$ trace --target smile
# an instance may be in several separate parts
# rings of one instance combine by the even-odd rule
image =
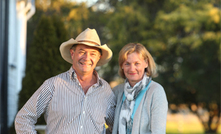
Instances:
[[[127,73],[130,75],[136,75],[136,73]]]
[[[89,66],[93,65],[91,63],[83,62],[79,62],[81,65]]]

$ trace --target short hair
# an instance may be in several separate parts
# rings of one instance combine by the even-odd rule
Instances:
[[[126,79],[126,77],[122,68],[123,63],[126,61],[128,55],[134,52],[135,52],[141,56],[146,62],[147,60],[148,66],[149,67],[145,68],[145,73],[146,71],[147,76],[154,77],[156,76],[156,65],[154,60],[150,53],[148,51],[142,44],[138,43],[130,43],[126,45],[120,50],[119,55],[118,64],[119,62],[119,68],[118,72],[121,77],[125,79]]]

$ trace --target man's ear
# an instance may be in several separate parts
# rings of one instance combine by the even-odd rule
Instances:
[[[74,53],[74,50],[72,49],[70,49],[71,58]]]

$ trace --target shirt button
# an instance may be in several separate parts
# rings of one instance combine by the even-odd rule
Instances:
[[[85,111],[83,111],[83,114],[85,114]]]
[[[84,126],[81,126],[81,130],[83,127]]]

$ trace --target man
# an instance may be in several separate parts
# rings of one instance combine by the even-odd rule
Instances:
[[[112,126],[115,107],[115,97],[108,83],[98,76],[97,72],[94,70],[96,66],[100,66],[108,62],[112,56],[112,52],[106,45],[101,45],[100,40],[95,29],[91,29],[87,28],[86,30],[79,34],[75,40],[71,39],[61,44],[60,49],[62,58],[73,65],[68,71],[46,80],[32,96],[18,113],[15,120],[15,125],[16,133],[36,133],[35,125],[40,115],[44,113],[46,124],[46,133],[51,134],[101,134],[105,133],[105,123]]]

